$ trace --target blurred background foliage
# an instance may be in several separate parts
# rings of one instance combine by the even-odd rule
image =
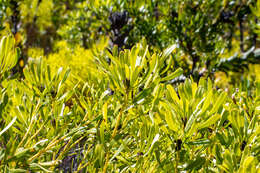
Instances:
[[[145,172],[199,172],[259,172],[260,150],[260,130],[259,126],[260,104],[260,0],[105,0],[0,0],[0,89],[0,172]]]
[[[191,75],[197,80],[202,76],[210,77],[213,79],[224,81],[234,84],[235,80],[240,81],[241,77],[235,76],[239,73],[247,76],[249,64],[259,64],[259,53],[249,57],[259,46],[259,40],[257,36],[259,35],[259,8],[255,0],[246,1],[242,0],[233,1],[229,0],[222,1],[222,0],[193,1],[189,0],[182,1],[174,0],[160,1],[154,0],[140,1],[122,0],[95,1],[47,0],[24,0],[20,1],[12,0],[1,0],[0,15],[2,35],[11,32],[14,34],[17,42],[20,46],[22,51],[22,59],[25,65],[31,52],[42,52],[45,57],[57,55],[56,61],[60,62],[63,57],[56,54],[60,52],[57,48],[61,42],[66,42],[66,48],[71,49],[74,53],[79,46],[85,49],[90,49],[101,40],[105,38],[109,39],[109,45],[105,47],[111,49],[115,44],[121,49],[126,48],[128,49],[145,38],[151,51],[161,51],[175,44],[178,48],[174,55],[174,67],[184,67],[186,77]],[[84,57],[78,59],[86,60]],[[17,66],[17,70],[21,72]]]

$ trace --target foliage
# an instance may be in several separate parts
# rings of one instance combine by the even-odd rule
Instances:
[[[260,1],[251,0],[247,1],[220,0],[190,1],[169,0],[165,1],[93,0],[86,1],[78,0],[0,0],[0,34],[13,33],[0,39],[0,172],[183,172],[260,172],[260,134],[259,117],[260,113],[259,28],[259,17]]]
[[[6,36],[2,38],[0,44],[0,56],[1,68],[0,75],[3,75],[3,73],[9,70],[13,67],[14,67],[17,62],[17,60],[19,56],[19,49],[15,48],[15,41],[13,37],[11,36]]]
[[[174,86],[169,82],[183,73],[182,69],[171,69],[171,63],[167,66],[162,65],[174,48],[167,49],[160,54],[151,54],[147,46],[144,42],[135,46],[130,50],[119,51],[116,46],[111,53],[105,49],[94,48],[86,54],[93,58],[90,62],[96,62],[97,73],[86,72],[92,78],[84,78],[85,86],[71,85],[70,70],[51,68],[43,58],[30,59],[24,70],[24,80],[3,78],[1,96],[1,130],[0,151],[1,171],[8,172],[23,172],[30,171],[51,172],[61,170],[66,171],[111,172],[115,171],[124,172],[141,172],[145,169],[149,172],[187,171],[234,172],[254,172],[259,171],[259,147],[260,81],[253,83],[251,88],[241,85],[232,96],[221,90],[217,90],[210,79],[201,78],[197,84],[191,77],[178,86]],[[64,51],[63,57],[72,53]],[[2,46],[6,47],[8,42],[3,42]],[[10,59],[2,58],[9,64]],[[1,40],[13,39],[11,36]],[[81,49],[75,49],[79,54]],[[47,60],[53,63],[51,58]]]
[[[231,57],[241,57],[242,54],[249,50],[256,49],[259,44],[257,37],[258,30],[259,4],[256,0],[242,1],[236,1],[232,0],[224,1],[219,0],[195,1],[188,0],[182,1],[176,0],[158,1],[160,0],[142,1],[116,0],[102,1],[96,1],[90,0],[86,1],[56,0],[3,0],[0,10],[1,14],[0,19],[8,28],[15,34],[17,39],[23,41],[21,45],[23,58],[26,62],[28,56],[27,52],[30,47],[38,47],[43,48],[46,55],[52,52],[56,41],[65,40],[71,45],[79,44],[85,48],[90,48],[101,38],[109,36],[111,49],[115,44],[120,48],[131,48],[144,37],[152,50],[162,50],[174,44],[179,47],[175,56],[177,66],[184,68],[184,74],[187,78],[191,74],[197,82],[202,75],[213,78],[212,71],[217,70],[221,71],[223,68],[215,68],[219,63],[223,63],[222,58]],[[236,59],[235,61],[227,62],[227,66],[232,65],[236,66]],[[247,59],[244,61],[248,64],[253,61]]]

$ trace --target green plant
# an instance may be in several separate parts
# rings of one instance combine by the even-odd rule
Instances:
[[[260,129],[259,125],[260,105],[259,47],[258,33],[259,1],[252,0],[246,1],[193,1],[159,0],[145,1],[111,0],[107,1],[37,0],[30,1],[0,0],[0,20],[6,28],[0,34],[5,34],[9,28],[16,36],[3,36],[0,46],[0,172],[234,172],[243,173],[260,171],[259,142]],[[26,60],[19,76],[14,68],[19,58]],[[17,46],[23,50],[20,56]]]

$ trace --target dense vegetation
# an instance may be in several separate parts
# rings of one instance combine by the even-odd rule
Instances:
[[[0,135],[0,172],[227,172],[251,173],[260,172],[260,45],[260,0],[140,0],[0,0]]]

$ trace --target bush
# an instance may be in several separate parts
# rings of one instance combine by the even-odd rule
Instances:
[[[42,58],[30,59],[24,70],[24,79],[11,78],[2,74],[1,91],[0,168],[2,172],[56,172],[60,171],[69,172],[112,172],[116,171],[125,172],[141,172],[145,169],[149,172],[190,171],[229,172],[259,172],[259,139],[260,87],[260,80],[242,85],[238,88],[228,92],[216,88],[215,84],[208,78],[202,78],[196,83],[192,77],[186,79],[184,83],[172,86],[171,81],[179,77],[183,72],[182,68],[174,69],[171,60],[165,67],[164,63],[175,47],[170,48],[159,54],[150,52],[146,43],[136,45],[130,50],[118,51],[117,46],[112,50],[94,48],[87,50],[80,48],[75,48],[76,54],[67,58],[67,53],[71,55],[71,50],[59,49],[57,53],[50,55],[48,59]],[[13,62],[4,55],[8,42],[4,40],[12,40],[11,36],[2,39],[1,49],[2,63],[11,64],[7,69],[1,68],[2,73],[14,66],[17,58],[13,57]],[[61,65],[72,68],[72,71],[60,68],[55,58],[64,58]],[[87,76],[82,73],[77,73],[89,65],[96,67],[95,71],[83,71]],[[78,85],[72,82],[76,75],[81,78],[85,85]],[[79,56],[86,57],[86,63],[79,64],[74,60]],[[8,45],[12,48],[6,52],[14,51],[12,41]],[[65,61],[70,58],[74,61]]]

